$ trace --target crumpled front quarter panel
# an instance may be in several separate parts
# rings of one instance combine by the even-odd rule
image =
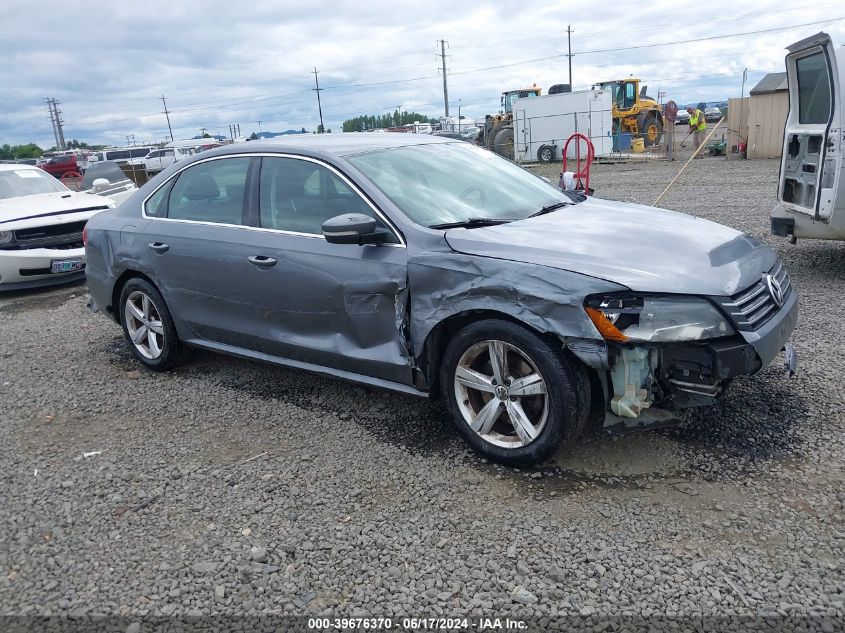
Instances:
[[[437,324],[453,315],[472,310],[489,310],[503,313],[521,321],[539,331],[552,333],[564,337],[589,338],[601,338],[583,309],[584,297],[593,293],[625,290],[622,286],[570,272],[557,270],[542,266],[492,258],[478,257],[452,252],[425,252],[409,258],[409,280],[411,299],[411,339],[414,352],[419,355],[428,336]]]

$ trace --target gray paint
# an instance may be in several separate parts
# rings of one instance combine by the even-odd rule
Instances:
[[[546,215],[495,227],[438,231],[413,224],[369,181],[343,158],[353,153],[414,144],[455,142],[437,137],[391,134],[351,134],[291,139],[283,142],[252,142],[205,152],[168,168],[117,209],[97,215],[88,225],[88,279],[93,301],[100,309],[111,305],[114,282],[125,270],[139,271],[156,281],[172,312],[180,338],[195,345],[418,394],[414,373],[433,328],[447,318],[473,310],[495,311],[557,337],[590,367],[608,369],[607,347],[582,308],[587,295],[627,290],[702,295],[728,295],[753,283],[776,262],[775,253],[754,238],[723,226],[665,210],[593,199]],[[256,228],[142,218],[141,203],[174,174],[201,160],[237,154],[296,155],[323,162],[346,176],[395,229],[403,244],[362,246],[330,244],[322,238]],[[768,363],[792,330],[794,313],[791,308],[769,328],[745,337]],[[276,265],[259,269],[246,259],[259,254],[277,259]],[[166,253],[155,253],[146,245],[157,240],[171,246]]]
[[[775,253],[756,238],[718,224],[676,212],[638,205],[589,198],[584,202],[557,212],[519,222],[470,230],[450,230],[446,237],[450,246],[458,252],[532,263],[557,269],[574,271],[597,278],[611,280],[635,291],[708,295],[730,295],[758,280],[762,272],[771,269],[777,259]]]

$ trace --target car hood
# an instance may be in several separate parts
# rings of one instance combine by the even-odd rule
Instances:
[[[467,254],[531,263],[579,273],[617,283],[636,291],[709,295],[730,295],[749,286],[775,265],[776,254],[756,238],[719,224],[680,213],[646,206],[589,198],[583,202],[537,217],[501,225],[472,229],[451,229],[446,232],[446,240],[453,250]]]
[[[3,199],[0,199],[0,228],[3,223],[19,220],[79,211],[109,208],[113,203],[108,199],[101,196],[83,193],[71,192],[54,192],[50,193]]]

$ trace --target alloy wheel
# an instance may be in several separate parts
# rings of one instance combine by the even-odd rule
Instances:
[[[472,345],[462,355],[455,370],[454,391],[458,406],[466,424],[485,441],[504,448],[520,448],[534,441],[541,433],[549,417],[549,408],[546,381],[528,355],[517,347],[501,340],[486,340]]]
[[[150,296],[141,291],[134,291],[127,297],[124,309],[124,316],[128,334],[133,344],[140,354],[149,360],[155,360],[161,355],[164,347],[164,328],[159,310]]]

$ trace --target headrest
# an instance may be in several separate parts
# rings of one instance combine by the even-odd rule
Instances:
[[[207,174],[194,175],[183,195],[190,200],[209,200],[219,198],[220,191],[214,178]]]

